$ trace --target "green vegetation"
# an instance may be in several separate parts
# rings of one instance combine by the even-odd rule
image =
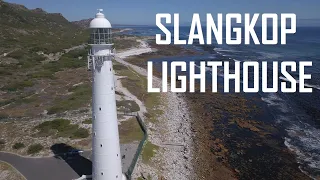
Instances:
[[[53,114],[62,112],[70,110],[74,110],[82,107],[86,105],[91,102],[90,101],[92,96],[92,90],[90,85],[88,84],[84,84],[80,85],[69,89],[70,90],[68,91],[73,93],[66,98],[62,99],[57,99],[54,101],[54,105],[48,109],[48,114]]]
[[[5,140],[1,139],[0,140],[0,152],[5,146],[5,142],[6,144]]]
[[[3,120],[8,118],[9,116],[8,115],[4,113],[0,113],[0,120]],[[0,103],[1,104],[1,101]],[[1,106],[2,105],[0,105],[0,106]]]
[[[32,144],[34,145],[30,145],[28,148],[27,153],[30,154],[34,154],[38,153],[42,150],[43,150],[44,147],[40,144]]]
[[[70,120],[62,119],[56,119],[52,121],[47,121],[42,123],[35,127],[35,129],[39,131],[38,134],[40,136],[48,136],[55,135],[59,137],[66,137],[75,139],[80,138],[85,138],[89,136],[89,133],[87,129],[81,128],[76,124],[72,124],[71,125]]]
[[[120,111],[131,112],[136,112],[140,111],[140,107],[139,106],[135,101],[129,100],[121,100],[123,101],[118,101],[116,102],[117,106],[118,107]]]
[[[23,143],[19,142],[17,143],[15,143],[12,147],[12,148],[17,150],[25,147],[25,145]]]
[[[121,125],[119,126],[120,142],[123,143],[129,143],[135,141],[141,141],[143,137],[143,133],[141,128],[136,118],[134,117],[131,118],[125,121],[121,122]]]
[[[142,154],[142,159],[144,163],[149,163],[152,157],[155,157],[153,156],[157,153],[156,152],[159,148],[159,147],[155,145],[148,141],[147,141],[143,149]]]
[[[26,87],[32,87],[34,85],[33,81],[27,80],[23,80],[25,81],[14,81],[3,87],[2,90],[11,91],[15,91],[23,89]]]
[[[113,69],[116,71],[122,70],[126,70],[128,68],[126,66],[115,63],[113,65]]]
[[[27,94],[20,95],[15,97],[11,99],[7,99],[0,101],[0,106],[4,106],[11,103],[19,104],[28,103],[35,101],[37,98],[37,96],[29,97],[28,96],[32,95],[29,93],[25,93]],[[3,119],[7,118],[9,116],[5,114],[0,115],[0,119],[2,119],[2,115],[3,115]]]
[[[80,128],[78,129],[73,133],[72,138],[85,138],[89,137],[89,131],[87,129],[83,128]]]
[[[160,102],[160,97],[159,93],[148,93],[147,90],[147,81],[146,77],[140,75],[130,68],[115,62],[114,64],[121,70],[116,70],[116,73],[120,75],[121,76],[126,76],[126,78],[123,78],[122,81],[123,86],[126,88],[134,95],[140,100],[144,102],[148,111],[147,117],[149,121],[153,122],[156,121],[156,117],[159,117],[163,112],[154,107],[159,106]]]
[[[28,49],[32,52],[44,51],[46,54],[58,52],[69,47],[87,42],[89,36],[89,32],[71,23],[60,14],[56,13],[37,12],[28,9],[23,6],[0,1],[0,17],[4,17],[0,19],[1,28],[0,31],[2,41],[1,42],[1,53],[6,51],[2,49],[11,49],[15,48]],[[11,56],[19,58],[21,54],[17,53]]]
[[[92,118],[88,119],[87,119],[82,122],[84,124],[92,124]]]
[[[114,38],[114,47],[118,50],[122,50],[134,47],[139,45],[140,43],[136,41],[136,39],[132,37],[120,37],[118,38]]]

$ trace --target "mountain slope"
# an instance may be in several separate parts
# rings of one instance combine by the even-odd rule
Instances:
[[[58,52],[66,48],[86,42],[88,37],[87,31],[80,27],[73,24],[67,20],[59,13],[48,13],[39,8],[32,10],[27,9],[25,6],[5,2],[0,0],[0,44],[1,42],[0,54],[14,48],[32,48],[36,51],[43,51],[47,53]]]

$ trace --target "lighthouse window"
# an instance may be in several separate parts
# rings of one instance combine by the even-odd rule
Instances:
[[[100,147],[102,147],[102,144],[100,144]]]
[[[98,29],[93,29],[91,34],[90,37],[90,44],[112,44],[112,32],[110,28],[96,28]]]

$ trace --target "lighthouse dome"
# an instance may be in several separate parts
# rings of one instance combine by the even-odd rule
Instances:
[[[104,15],[101,11],[103,10],[101,9],[99,9],[99,11],[96,15],[96,16],[90,23],[90,28],[112,28],[111,23],[106,19]]]

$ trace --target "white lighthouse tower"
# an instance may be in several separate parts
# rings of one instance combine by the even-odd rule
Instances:
[[[89,44],[91,47],[88,58],[89,62],[89,67],[92,71],[93,77],[93,96],[92,100],[93,122],[93,139],[92,152],[93,156],[92,161],[92,179],[97,180],[123,180],[127,178],[122,173],[120,149],[117,115],[115,95],[115,85],[112,64],[112,60],[114,55],[112,39],[111,26],[110,22],[107,20],[102,12],[101,8],[94,19],[90,22],[91,35]]]

